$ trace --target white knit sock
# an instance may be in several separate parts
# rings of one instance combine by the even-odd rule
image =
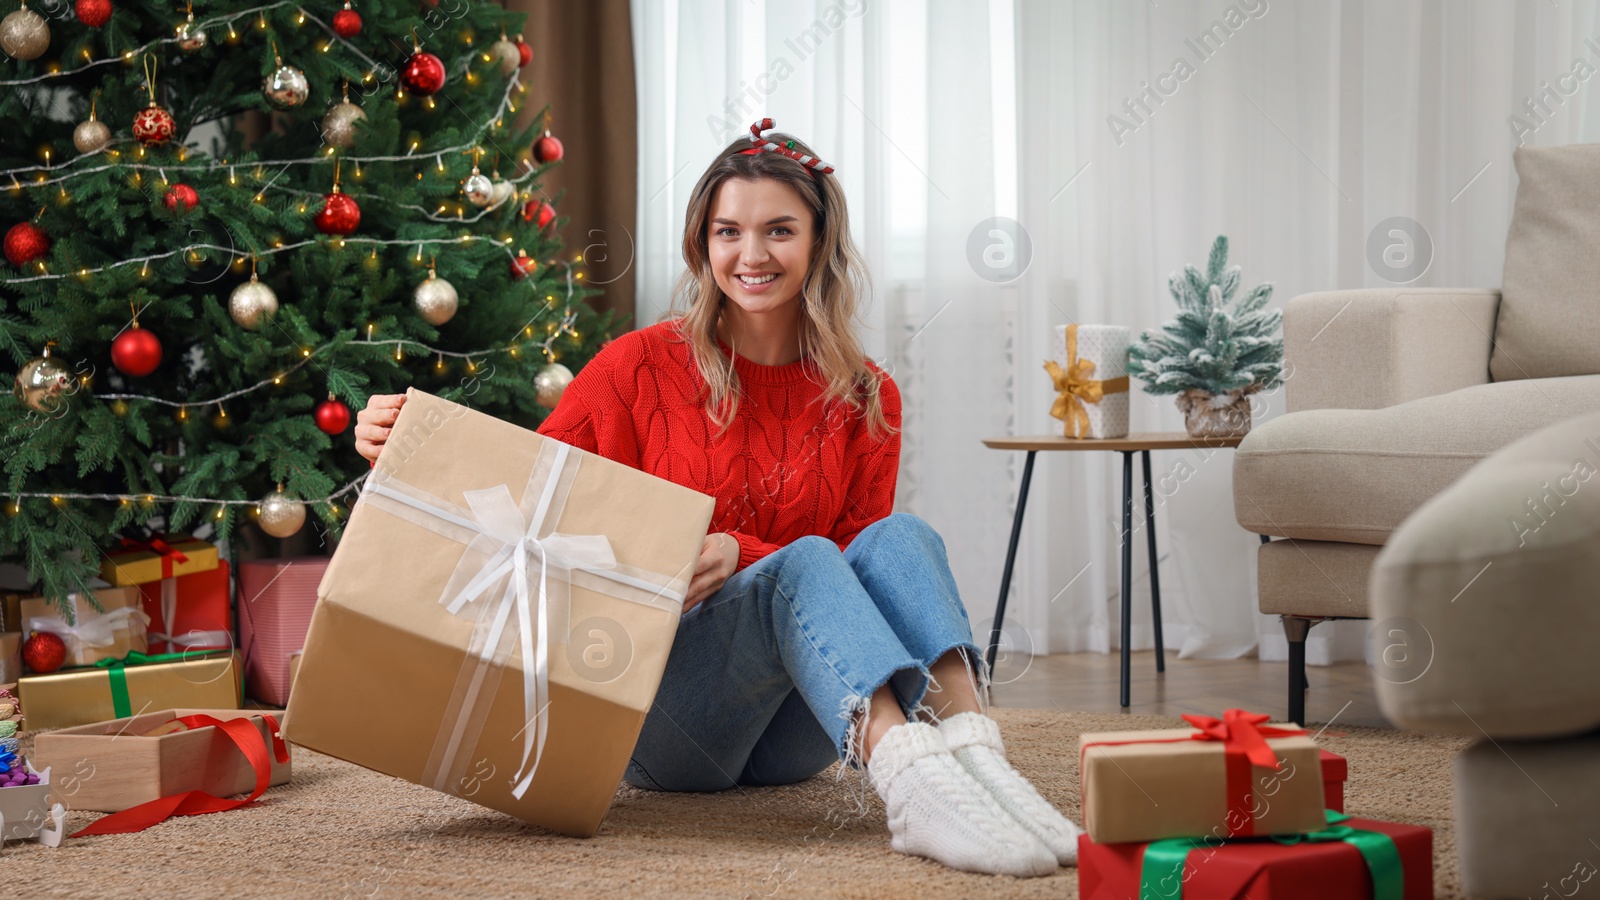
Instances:
[[[867,769],[870,780],[886,804],[893,848],[898,852],[925,857],[960,870],[1025,877],[1051,874],[1057,868],[1054,855],[1025,829],[1018,825],[951,755],[937,729],[925,723],[911,722],[890,728],[874,747]]]
[[[967,712],[952,716],[940,722],[938,729],[947,746],[966,771],[993,796],[1009,815],[1049,848],[1062,866],[1076,864],[1078,839],[1083,830],[1062,815],[1019,773],[1006,761],[998,725],[993,719],[976,712]]]

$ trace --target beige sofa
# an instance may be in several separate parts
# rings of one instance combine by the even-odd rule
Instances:
[[[1235,516],[1245,529],[1275,538],[1258,549],[1259,609],[1281,616],[1290,642],[1289,719],[1304,721],[1304,642],[1310,626],[1331,618],[1368,618],[1374,609],[1368,583],[1374,561],[1400,523],[1491,453],[1546,426],[1600,409],[1600,145],[1520,149],[1515,154],[1519,183],[1500,291],[1396,288],[1319,293],[1296,297],[1285,307],[1286,414],[1257,426],[1236,451],[1234,469]]]
[[[1600,413],[1559,422],[1497,452],[1422,506],[1394,532],[1374,563],[1368,591],[1381,642],[1401,649],[1391,660],[1381,652],[1374,662],[1378,700],[1386,717],[1401,727],[1478,738],[1456,761],[1454,777],[1456,840],[1463,885],[1473,897],[1571,897],[1600,870],[1600,659],[1593,646],[1600,624]]]

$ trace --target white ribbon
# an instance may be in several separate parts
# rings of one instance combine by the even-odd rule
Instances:
[[[176,577],[162,579],[160,604],[164,631],[153,631],[148,634],[148,640],[169,643],[169,650],[177,650],[224,648],[233,646],[231,632],[220,630],[202,630],[194,629],[178,634],[169,634],[175,627],[176,605]]]
[[[505,484],[463,493],[468,509],[431,496],[379,470],[368,479],[362,493],[381,509],[467,545],[439,600],[452,614],[467,616],[470,605],[484,599],[470,614],[477,622],[466,668],[458,682],[455,726],[440,734],[448,743],[436,750],[435,788],[449,793],[456,760],[470,726],[484,681],[512,627],[521,649],[525,721],[521,770],[517,773],[512,795],[520,799],[531,784],[546,742],[548,729],[549,643],[564,642],[573,574],[581,572],[612,582],[600,588],[617,597],[678,610],[685,594],[682,581],[617,564],[608,539],[603,535],[540,534],[547,522],[558,520],[563,503],[555,498],[565,473],[571,482],[581,456],[571,454],[568,445],[548,439],[541,442],[539,457],[518,504]],[[645,592],[643,597],[630,596],[630,589]]]
[[[132,621],[136,620],[147,626],[150,618],[143,611],[135,607],[123,607],[101,614],[80,619],[76,625],[70,625],[60,618],[52,617],[31,617],[27,625],[31,632],[51,632],[66,640],[77,641],[80,647],[101,648],[112,646],[115,642],[117,630],[130,630]]]

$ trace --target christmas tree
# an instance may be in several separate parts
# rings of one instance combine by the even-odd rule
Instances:
[[[13,0],[0,26],[0,222],[8,266],[0,270],[0,338],[16,373],[16,394],[4,400],[1,561],[23,563],[42,594],[59,599],[97,574],[102,553],[122,536],[198,530],[223,541],[253,519],[275,537],[293,533],[309,513],[335,534],[369,467],[353,450],[348,424],[370,395],[418,387],[525,426],[535,426],[579,364],[591,357],[614,323],[586,305],[581,258],[561,255],[553,199],[539,190],[539,175],[563,153],[548,129],[549,110],[519,129],[514,117],[533,97],[517,75],[532,52],[518,33],[524,16],[467,0],[360,0],[355,8],[281,0],[257,5],[198,2],[188,10],[149,0],[32,0],[32,9]]]
[[[1216,237],[1205,274],[1192,265],[1169,277],[1169,288],[1179,309],[1177,317],[1164,324],[1159,332],[1149,329],[1130,348],[1129,372],[1144,381],[1149,394],[1184,394],[1194,402],[1219,406],[1237,401],[1240,397],[1277,386],[1281,378],[1283,347],[1276,333],[1281,323],[1281,310],[1264,308],[1273,293],[1271,284],[1260,284],[1235,302],[1241,279],[1240,266],[1227,267],[1228,243],[1226,236]]]

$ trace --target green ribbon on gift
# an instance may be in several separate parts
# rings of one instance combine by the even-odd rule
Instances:
[[[1328,809],[1325,813],[1328,828],[1314,832],[1272,836],[1268,839],[1284,844],[1342,841],[1356,848],[1365,861],[1374,883],[1374,900],[1402,900],[1404,893],[1404,871],[1397,847],[1389,836],[1375,831],[1362,830],[1341,824],[1350,817]],[[1141,865],[1140,900],[1181,900],[1183,895],[1184,871],[1188,855],[1192,850],[1260,839],[1248,838],[1223,839],[1177,838],[1151,842],[1147,845]]]
[[[139,666],[159,663],[188,661],[230,652],[224,649],[197,654],[189,651],[160,654],[148,654],[131,650],[124,659],[102,659],[95,663],[96,667],[107,668],[115,718],[125,718],[133,715],[125,671],[126,666]]]

